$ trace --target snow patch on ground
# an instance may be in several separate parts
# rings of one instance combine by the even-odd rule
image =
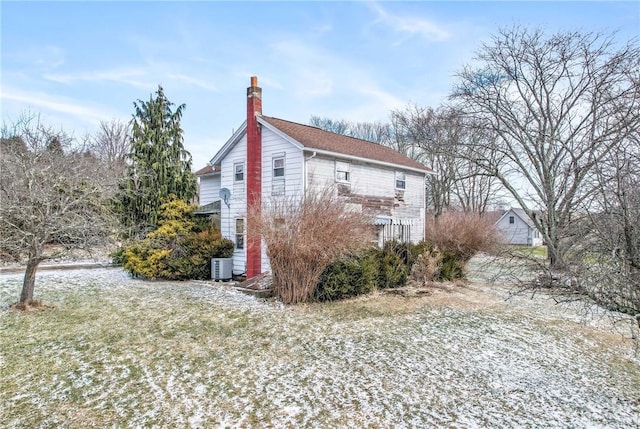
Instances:
[[[401,311],[393,306],[411,305],[411,299],[377,295],[342,303],[287,307],[274,300],[255,299],[219,282],[150,282],[131,279],[118,268],[38,273],[36,295],[57,308],[29,314],[4,311],[0,314],[2,332],[0,362],[0,420],[8,427],[250,427],[457,427],[577,427],[627,428],[640,426],[640,362],[627,338],[614,331],[607,316],[590,320],[577,308],[558,306],[545,296],[508,298],[508,289],[475,284],[421,298],[413,310]],[[5,308],[19,296],[22,276],[0,275],[0,304]],[[376,310],[380,302],[386,302],[383,312]]]

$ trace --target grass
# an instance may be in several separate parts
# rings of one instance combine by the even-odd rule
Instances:
[[[477,285],[436,289],[429,295],[411,298],[380,294],[342,302],[285,307],[274,301],[259,300],[237,293],[228,287],[204,283],[146,282],[131,280],[115,269],[41,274],[38,279],[36,296],[56,307],[26,313],[4,310],[0,314],[0,403],[0,422],[7,427],[406,427],[635,427],[639,422],[640,361],[633,355],[630,342],[606,328],[576,321],[576,315],[542,300],[515,299],[505,303],[503,291]],[[0,301],[5,309],[19,291],[20,278],[14,275],[0,277]]]
[[[547,259],[547,246],[530,246],[518,245],[514,245],[510,246],[513,250],[515,254],[522,256],[528,257],[532,257],[542,259]]]

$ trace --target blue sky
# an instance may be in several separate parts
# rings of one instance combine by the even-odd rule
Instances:
[[[246,90],[251,75],[257,75],[263,91],[263,113],[306,124],[312,115],[357,121],[385,121],[391,109],[403,108],[409,103],[435,107],[444,101],[455,81],[455,72],[473,61],[473,52],[500,27],[522,25],[549,30],[618,31],[618,41],[640,38],[640,1],[619,2],[297,2],[4,2],[0,3],[1,25],[1,98],[2,120],[10,122],[25,112],[39,113],[45,122],[80,136],[95,132],[100,120],[120,119],[128,122],[133,112],[133,102],[139,99],[147,100],[160,83],[171,102],[186,105],[182,123],[186,148],[193,154],[195,170],[205,165],[244,120]]]

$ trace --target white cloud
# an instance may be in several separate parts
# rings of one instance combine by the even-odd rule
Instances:
[[[65,74],[59,73],[49,73],[42,75],[45,79],[53,82],[65,84],[72,84],[78,82],[113,82],[147,90],[153,90],[156,84],[150,82],[173,80],[185,83],[191,86],[210,91],[217,91],[217,88],[212,84],[196,77],[169,71],[171,67],[167,65],[160,64],[147,67],[137,67],[108,70],[89,71]]]
[[[278,61],[286,65],[286,69],[279,69],[279,79],[285,81],[285,86],[292,96],[303,102],[297,106],[310,110],[307,115],[317,114],[357,121],[383,120],[387,117],[389,110],[401,107],[406,103],[385,89],[373,70],[364,67],[355,61],[326,51],[314,44],[308,44],[301,41],[288,39],[271,45]],[[338,103],[332,97],[341,99]]]
[[[171,73],[166,76],[170,79],[181,81],[194,86],[210,91],[218,91],[217,87],[210,83],[200,79],[190,76],[182,74],[175,74]]]
[[[70,84],[81,81],[90,82],[95,82],[106,81],[120,83],[140,88],[147,89],[154,87],[147,82],[135,78],[144,78],[147,74],[145,70],[140,68],[125,68],[123,69],[81,72],[66,74],[55,74],[49,73],[42,75],[46,80],[66,84]]]
[[[416,35],[421,37],[428,41],[440,42],[448,39],[452,36],[445,28],[427,19],[411,16],[403,16],[391,14],[377,3],[371,3],[370,6],[377,15],[376,23],[380,23],[388,27],[394,31],[408,37]]]
[[[18,64],[25,65],[29,68],[35,68],[39,70],[52,70],[57,68],[65,63],[65,52],[61,47],[50,45],[40,45],[36,46],[27,46],[20,49],[10,50],[4,47],[3,58],[3,63],[8,62],[14,62]],[[2,68],[5,68],[4,63]]]
[[[106,120],[117,116],[116,114],[94,107],[81,104],[74,100],[58,97],[53,97],[43,93],[37,92],[31,92],[17,91],[4,87],[1,96],[3,103],[8,102],[12,102],[25,106],[21,110],[27,110],[29,109],[40,110],[44,109],[53,112],[61,113],[78,119],[83,122],[95,125],[99,124],[101,120]]]

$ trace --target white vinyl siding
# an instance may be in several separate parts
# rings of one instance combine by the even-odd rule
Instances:
[[[204,205],[220,200],[219,193],[221,186],[221,177],[219,173],[214,175],[199,176],[199,204]]]
[[[277,199],[285,198],[289,201],[294,201],[302,196],[303,180],[303,154],[301,150],[293,145],[289,142],[267,128],[262,126],[262,186],[263,210],[267,210],[272,200]],[[284,158],[284,176],[280,176],[274,177],[274,160],[279,158]],[[262,246],[262,272],[269,271],[270,267],[266,251],[267,249],[266,245],[263,241]],[[274,189],[278,191],[273,195]]]
[[[221,205],[221,232],[223,237],[227,238],[235,243],[235,218],[246,218],[246,190],[245,185],[246,181],[238,182],[234,180],[235,173],[234,164],[244,164],[246,157],[246,135],[244,135],[221,161],[221,172],[220,179],[222,188],[226,188],[230,190],[230,206]],[[246,249],[235,249],[234,245],[233,262],[233,272],[235,276],[246,273]]]
[[[408,171],[403,171],[405,178],[405,190],[399,190],[402,194],[402,201],[396,201],[392,213],[393,218],[410,219],[412,223],[410,230],[411,241],[416,242],[424,239],[425,199],[425,174]],[[362,163],[350,162],[350,190],[352,194],[382,197],[396,197],[398,191],[395,182],[397,169]],[[325,156],[315,156],[306,162],[307,182],[310,187],[320,188],[336,185],[335,179],[336,169],[336,159]],[[336,183],[340,187],[340,182]]]

